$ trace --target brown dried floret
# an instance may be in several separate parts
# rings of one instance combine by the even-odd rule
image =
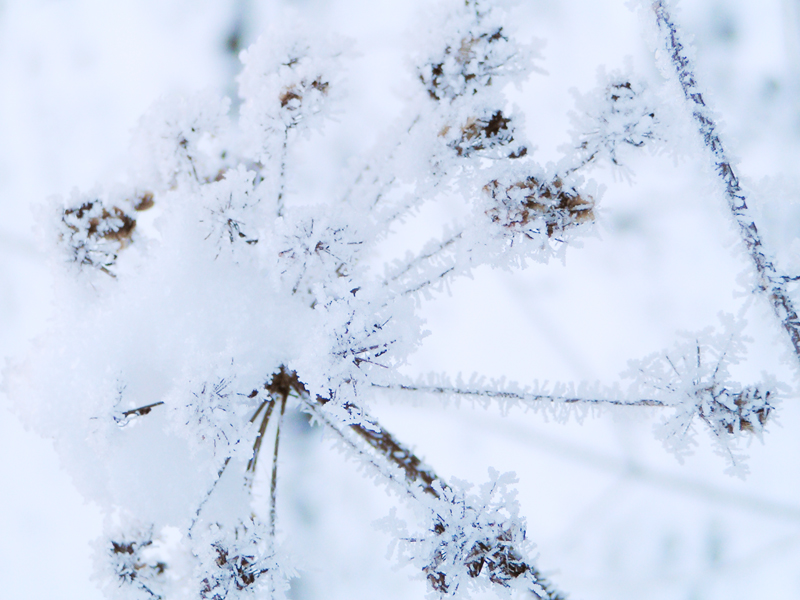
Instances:
[[[79,264],[93,266],[113,276],[109,268],[115,264],[118,252],[130,244],[137,221],[124,210],[116,206],[107,207],[99,200],[93,200],[63,211],[62,220],[68,234],[61,236],[71,250],[73,260]],[[139,201],[147,203],[147,194]]]
[[[79,207],[65,210],[63,219],[68,228],[76,232],[81,228],[76,222],[82,222],[85,216],[89,217],[85,222],[87,238],[103,238],[118,241],[123,246],[129,242],[137,221],[131,217],[118,207],[111,207],[111,211],[101,205],[99,201],[85,203]],[[93,210],[97,205],[100,212]],[[75,219],[69,218],[74,215]]]
[[[317,90],[324,95],[327,95],[329,86],[329,82],[320,81],[322,79],[318,78],[312,82],[310,87]]]
[[[107,554],[111,560],[113,570],[120,583],[133,585],[149,592],[155,597],[160,597],[153,593],[149,586],[158,580],[168,567],[166,563],[160,561],[152,563],[148,562],[142,555],[142,551],[151,546],[153,542],[149,535],[131,539],[115,541],[111,539]]]
[[[298,105],[302,100],[302,95],[297,91],[295,86],[291,86],[283,90],[279,98],[280,102],[282,108],[286,108],[292,101],[296,100]],[[289,111],[296,107],[294,106],[289,106]]]
[[[713,429],[715,423],[732,435],[741,431],[751,433],[756,433],[762,431],[773,409],[770,399],[770,391],[762,392],[758,387],[748,387],[737,393],[733,393],[724,388],[715,387],[700,391],[706,393],[709,400],[699,405],[699,413],[702,419],[709,423]],[[730,406],[732,399],[734,407]]]
[[[245,590],[254,584],[261,575],[269,569],[259,565],[257,558],[252,555],[233,554],[220,544],[213,544],[217,554],[215,563],[219,570],[203,579],[199,597],[205,600],[224,600],[234,588],[239,591]]]
[[[299,85],[292,85],[284,89],[279,97],[280,103],[282,108],[287,108],[287,110],[295,110],[299,108],[303,99],[304,91],[308,88],[314,89],[324,95],[328,95],[329,83],[318,77],[309,84],[306,80],[301,81]]]
[[[514,140],[512,130],[509,126],[511,119],[504,116],[501,110],[497,110],[493,114],[482,117],[470,117],[460,128],[461,137],[448,144],[457,151],[458,156],[468,157],[474,152],[508,144]],[[524,155],[524,148],[519,148],[513,157]],[[446,127],[439,134],[443,136],[450,132],[450,127]]]
[[[461,39],[457,48],[448,45],[444,51],[445,59],[428,64],[418,76],[425,86],[430,97],[435,100],[450,99],[466,94],[469,90],[468,83],[474,81],[480,85],[491,85],[492,75],[503,66],[503,60],[494,60],[492,45],[500,40],[508,41],[500,29],[476,35],[468,35]],[[453,56],[456,70],[446,73],[447,66],[446,56]]]
[[[594,199],[586,194],[582,194],[572,187],[565,186],[559,176],[547,182],[532,176],[507,186],[495,180],[485,186],[484,191],[490,195],[497,204],[486,212],[492,220],[507,228],[524,230],[528,226],[543,220],[547,236],[551,237],[556,233],[594,219]]]
[[[469,576],[474,579],[483,573],[494,583],[507,587],[511,581],[527,573],[531,569],[513,545],[513,533],[509,530],[501,530],[495,535],[474,542],[467,552],[463,562]],[[452,534],[448,535],[447,528],[443,523],[437,523],[434,533],[445,538],[441,547],[434,551],[431,563],[423,569],[433,589],[441,593],[447,593],[450,586],[447,575],[440,567],[447,561],[449,552],[447,547],[452,541]],[[494,523],[489,525],[490,529],[500,528]]]

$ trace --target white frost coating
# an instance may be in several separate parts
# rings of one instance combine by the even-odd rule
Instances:
[[[468,97],[484,90],[486,86],[493,85],[500,87],[509,80],[532,71],[532,60],[537,53],[534,48],[524,47],[508,38],[508,24],[504,18],[505,14],[499,5],[487,6],[473,2],[443,2],[440,14],[428,16],[422,29],[425,33],[415,59],[420,79],[432,98],[452,100],[458,97]]]
[[[269,207],[269,201],[265,196],[256,172],[247,170],[242,164],[235,169],[229,169],[216,181],[202,187],[199,192],[199,201],[208,212],[202,222],[206,224],[208,232],[206,238],[209,242],[217,246],[219,252],[230,252],[237,261],[240,255],[245,256],[241,244],[252,245],[258,243],[260,237],[267,237],[269,233],[259,229],[265,219],[263,204]]]
[[[132,183],[109,192],[95,191],[52,202],[42,213],[53,250],[59,306],[51,331],[39,341],[29,357],[6,374],[7,388],[28,423],[54,439],[81,490],[113,515],[100,554],[108,589],[122,598],[208,598],[281,597],[291,574],[277,535],[278,451],[284,414],[299,407],[321,423],[368,471],[420,511],[420,533],[402,536],[399,554],[423,571],[433,596],[480,589],[524,589],[539,598],[563,598],[534,567],[509,476],[491,472],[489,482],[472,494],[467,484],[447,482],[369,415],[369,406],[389,390],[546,407],[563,419],[574,405],[579,417],[595,406],[649,406],[675,410],[659,433],[679,455],[690,440],[694,417],[705,421],[734,468],[742,464],[735,445],[745,432],[760,435],[774,404],[774,388],[732,383],[727,370],[745,351],[740,326],[728,319],[726,334],[703,333],[677,352],[653,356],[630,366],[636,381],[629,394],[585,385],[524,388],[512,383],[437,379],[409,384],[398,371],[425,335],[418,301],[483,265],[509,267],[561,257],[592,229],[603,189],[585,176],[601,157],[620,165],[625,152],[671,138],[657,96],[633,77],[611,74],[596,93],[581,97],[573,142],[557,164],[541,165],[523,136],[522,117],[509,108],[502,86],[531,72],[534,51],[516,43],[504,25],[504,11],[481,0],[453,3],[419,50],[416,67],[419,91],[395,136],[361,164],[344,197],[308,198],[285,186],[291,146],[299,136],[321,127],[341,96],[342,43],[273,32],[244,53],[240,89],[243,102],[238,130],[228,122],[228,101],[209,94],[160,100],[143,118],[134,139]],[[442,235],[400,259],[382,264],[379,245],[400,219],[445,196],[463,201]],[[269,487],[269,510],[252,507],[251,487],[258,472]],[[140,212],[158,206],[157,235],[136,229]]]

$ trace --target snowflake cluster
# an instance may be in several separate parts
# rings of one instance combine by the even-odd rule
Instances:
[[[257,161],[266,163],[279,157],[283,160],[289,134],[305,133],[329,114],[332,100],[339,94],[339,60],[345,52],[346,44],[339,40],[313,40],[299,39],[287,30],[273,31],[242,53],[243,70],[238,79],[240,95],[243,99],[240,122],[242,132],[246,132],[244,145]]]
[[[208,215],[204,220],[207,224],[208,230],[207,239],[216,244],[220,253],[227,250],[233,251],[232,245],[242,243],[250,245],[258,243],[258,232],[253,222],[254,212],[257,208],[261,199],[258,194],[257,174],[240,165],[235,169],[230,169],[221,174],[216,181],[200,188],[199,195],[201,201],[208,211]]]
[[[179,186],[189,186],[207,183],[215,180],[219,177],[222,166],[219,155],[224,151],[220,148],[230,127],[228,113],[231,101],[208,91],[190,97],[176,96],[166,96],[154,104],[141,119],[139,127],[134,134],[132,152],[135,158],[135,177],[145,188],[154,191],[170,189]]]
[[[190,444],[195,447],[209,449],[216,458],[213,470],[219,469],[224,461],[235,455],[240,455],[246,459],[252,447],[255,432],[248,425],[250,416],[254,408],[252,400],[243,394],[235,392],[235,377],[230,377],[204,382],[181,400],[177,399],[170,403],[174,408],[172,417],[181,431],[191,436]]]

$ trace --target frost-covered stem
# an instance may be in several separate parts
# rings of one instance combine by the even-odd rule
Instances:
[[[370,170],[372,170],[372,165],[379,162],[385,168],[395,157],[396,150],[401,147],[406,139],[402,138],[397,140],[392,148],[384,158],[380,161],[374,160],[366,164],[359,173],[342,197],[343,202],[349,201],[353,196],[356,190]],[[396,177],[390,177],[390,179],[379,187],[378,191],[373,200],[365,204],[371,209],[377,205],[386,190],[390,186],[394,183]],[[414,127],[420,120],[420,115],[417,115],[412,121],[404,133],[409,134]],[[381,178],[382,169],[377,171],[372,182],[373,185],[378,184]]]
[[[443,523],[444,519],[436,510],[436,501],[432,503],[423,499],[426,495],[444,502],[441,493],[449,490],[449,486],[436,475],[436,473],[407,448],[357,406],[348,403],[344,408],[357,417],[359,422],[348,425],[376,454],[369,452],[352,436],[347,434],[346,429],[335,423],[324,413],[322,400],[313,401],[306,392],[300,396],[305,405],[318,420],[338,435],[341,440],[356,453],[359,458],[373,467],[378,474],[397,486],[409,496],[421,504]],[[528,591],[539,600],[564,600],[565,596],[556,590],[552,585],[534,566],[515,559],[516,565],[502,564],[498,567],[501,574],[509,580],[524,577],[531,585]],[[518,555],[505,541],[499,539],[493,541],[503,547],[508,556],[517,559]],[[380,463],[381,457],[391,465],[400,468],[406,475],[405,482],[400,481],[395,470]],[[489,579],[493,582],[505,586],[501,579]],[[476,575],[480,573],[481,568],[477,568]]]
[[[415,268],[420,266],[427,261],[431,261],[441,256],[446,252],[452,250],[454,245],[462,240],[463,232],[459,232],[446,240],[440,243],[433,248],[413,258],[399,271],[390,277],[384,280],[384,285],[389,285],[396,282]],[[420,291],[443,280],[450,274],[455,272],[455,263],[448,266],[443,265],[439,273],[422,281],[408,283],[406,288],[396,293],[404,295],[412,294]]]
[[[403,294],[412,294],[420,291],[442,280],[450,273],[454,271],[455,267],[449,267],[443,271],[439,274],[422,282],[415,286],[404,291]]]
[[[255,421],[266,404],[266,411],[261,423],[254,443],[253,454],[247,465],[247,472],[251,474],[251,478],[254,475],[260,450],[269,420],[275,404],[274,400],[270,399],[263,402],[259,407],[251,419],[251,423]],[[252,478],[250,482],[252,485]]]
[[[396,273],[384,283],[387,283],[395,281],[423,262],[440,255],[447,250],[462,237],[463,232],[459,232],[448,239],[442,242],[430,251],[418,255],[408,262],[404,268]]]
[[[199,185],[201,182],[197,172],[193,156],[189,153],[188,148],[188,141],[186,138],[182,138],[179,142],[179,146],[184,149],[187,158],[192,168],[192,172],[195,180]]]
[[[367,164],[358,175],[353,183],[345,193],[342,198],[343,202],[349,202],[367,174],[372,168],[371,164]],[[376,206],[386,190],[394,183],[395,178],[391,177],[389,180],[381,184],[373,200],[364,203],[370,210]],[[372,181],[372,185],[379,184],[382,172],[378,171]],[[386,159],[388,162],[393,156],[393,152]],[[398,142],[397,146],[400,146],[400,142]]]
[[[271,478],[270,493],[270,535],[272,540],[275,540],[276,526],[276,501],[277,479],[278,453],[279,449],[280,433],[281,425],[285,411],[287,397],[284,395],[281,399],[281,406],[276,427],[275,441],[274,446]]]
[[[653,399],[623,400],[596,398],[586,398],[506,391],[477,388],[463,388],[447,386],[401,385],[391,385],[373,384],[373,386],[387,389],[434,394],[467,396],[479,398],[516,400],[529,403],[541,403],[545,402],[571,404],[585,404],[623,406],[634,406],[665,407],[669,405],[661,401]]]
[[[285,128],[280,157],[279,184],[279,188],[277,198],[277,216],[279,217],[283,216],[284,206],[284,198],[286,174],[286,164],[288,148],[288,142],[289,128]]]
[[[227,457],[217,473],[216,477],[197,508],[188,529],[188,535],[191,537],[193,529],[199,518],[203,508],[218,484],[230,461],[230,457]]]
[[[598,150],[589,151],[581,147],[576,148],[577,156],[563,159],[561,165],[564,165],[560,171],[562,177],[565,177],[577,172],[591,163],[593,163],[598,156],[599,152]],[[568,161],[565,166],[564,161]]]
[[[432,469],[426,465],[373,419],[364,415],[362,411],[351,404],[346,407],[350,413],[359,413],[359,423],[348,425],[350,429],[371,448],[392,465],[405,473],[405,482],[398,479],[395,472],[379,462],[371,453],[367,452],[347,430],[330,419],[323,410],[321,402],[313,400],[305,394],[301,399],[312,415],[331,430],[364,461],[372,465],[380,475],[416,499],[418,490],[437,498],[440,494],[433,485],[434,480],[445,486]]]
[[[716,124],[710,111],[706,104],[694,74],[695,69],[680,40],[680,33],[662,0],[655,0],[652,5],[658,28],[666,43],[666,48],[687,102],[692,109],[692,115],[724,189],[724,194],[758,274],[758,289],[766,295],[779,321],[789,336],[796,357],[800,360],[800,320],[785,285],[787,278],[779,275],[775,266],[766,254],[751,211],[747,206],[746,197],[740,186],[732,164],[728,158],[718,134]]]
[[[389,433],[372,421],[369,428],[359,424],[351,425],[352,429],[374,449],[405,471],[407,481],[415,481],[419,484],[423,491],[438,498],[438,493],[432,483],[437,480],[436,474],[408,449],[401,444]]]

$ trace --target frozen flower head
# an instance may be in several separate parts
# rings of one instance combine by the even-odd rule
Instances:
[[[593,220],[594,199],[586,193],[582,193],[558,177],[549,180],[544,176],[529,175],[523,179],[514,182],[493,180],[484,189],[493,202],[493,206],[486,211],[492,222],[511,231],[521,233],[529,239],[553,236],[579,224]]]
[[[419,71],[419,78],[431,99],[443,102],[450,102],[460,97],[469,97],[489,86],[500,84],[511,76],[529,72],[532,52],[513,41],[504,27],[503,11],[491,3],[478,0],[469,0],[456,7],[447,16],[444,32],[448,43],[442,50],[440,41],[441,31],[430,39],[436,39],[436,43],[428,52]]]
[[[260,39],[240,55],[244,68],[238,79],[240,96],[243,101],[240,114],[243,133],[247,131],[247,143],[258,158],[273,157],[281,153],[290,132],[305,133],[318,126],[331,112],[331,99],[341,95],[339,60],[344,52],[345,43],[339,40],[330,42],[320,39],[313,40],[295,37],[284,30],[273,31]]]
[[[649,147],[652,152],[664,147],[666,128],[661,121],[668,109],[657,98],[645,81],[635,78],[632,73],[613,72],[607,75],[602,69],[598,75],[598,88],[588,94],[582,95],[573,90],[579,112],[570,114],[573,122],[572,144],[577,150],[576,160],[583,162],[606,160],[629,176],[624,163],[633,148]]]
[[[68,206],[63,208],[60,231],[60,241],[67,255],[67,260],[81,267],[93,267],[112,276],[118,253],[132,242],[136,226],[135,209],[142,209],[152,203],[152,194],[146,193],[134,202],[123,198],[115,205],[110,205],[109,200],[104,200],[98,195],[73,195]]]
[[[239,522],[235,527],[224,528],[215,523],[195,535],[197,540],[196,551],[200,560],[196,576],[200,581],[200,592],[199,597],[203,600],[228,600],[265,597],[282,598],[285,584],[283,575],[276,561],[275,553],[271,543],[268,528],[256,519],[252,518],[246,521]]]
[[[691,452],[691,446],[695,444],[695,425],[698,420],[705,424],[719,452],[729,463],[728,472],[743,477],[748,471],[744,456],[740,450],[741,444],[751,436],[761,437],[778,400],[779,394],[784,388],[769,378],[761,385],[744,386],[730,378],[729,367],[739,363],[746,353],[746,343],[753,341],[743,335],[744,322],[737,322],[729,315],[721,315],[724,330],[718,331],[710,327],[693,335],[685,334],[688,339],[668,352],[656,353],[638,361],[629,361],[629,370],[622,375],[634,379],[633,388],[635,395],[649,397],[673,410],[657,427],[656,434],[680,461]]]
[[[135,159],[132,174],[136,181],[154,192],[166,191],[180,185],[199,185],[214,180],[220,173],[220,157],[224,152],[223,146],[230,127],[228,112],[230,105],[229,98],[221,98],[213,91],[207,91],[190,96],[168,95],[153,104],[141,119],[133,137],[132,150]]]

